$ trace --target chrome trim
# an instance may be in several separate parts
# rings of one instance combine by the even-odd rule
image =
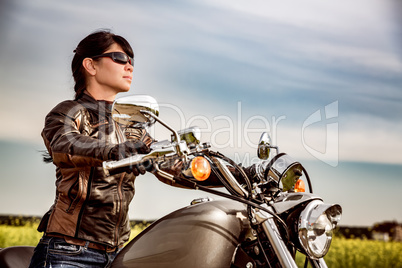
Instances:
[[[202,198],[197,198],[193,200],[192,200],[190,204],[192,205],[208,202],[213,201],[213,198],[207,197],[200,197]]]
[[[180,135],[182,140],[184,140],[189,144],[196,143],[194,144],[199,144],[200,142],[201,135],[201,131],[199,127],[193,126],[191,127],[177,131],[178,135]],[[189,138],[193,140],[190,141],[188,140]]]
[[[154,167],[156,171],[157,174],[164,178],[168,180],[172,183],[172,186],[175,182],[174,177],[174,175],[168,173],[160,169],[158,165],[155,163],[154,162]]]
[[[145,114],[153,118],[166,128],[172,132],[175,138],[175,140],[177,143],[176,147],[177,149],[177,154],[180,156],[188,152],[188,149],[186,143],[181,141],[181,139],[178,133],[171,127],[161,119],[159,118],[154,114],[153,113],[146,110],[141,110],[140,112],[143,114]]]
[[[301,192],[299,193],[282,193],[279,197],[275,199],[274,203],[272,205],[275,210],[278,214],[280,214],[294,208],[294,207],[307,202],[314,200],[322,200],[322,198],[316,195],[308,193]]]
[[[153,124],[156,121],[152,118],[148,118],[144,116],[141,112],[141,110],[147,110],[151,112],[157,116],[159,115],[159,106],[157,102],[153,97],[146,95],[129,95],[116,98],[113,104],[112,111],[112,118],[119,123],[127,126],[128,127],[147,127]]]
[[[313,200],[307,205],[301,213],[299,217],[298,226],[298,238],[301,245],[308,255],[313,259],[318,259],[324,257],[328,253],[332,239],[332,235],[328,234],[327,236],[327,232],[332,231],[336,228],[336,226],[340,219],[342,213],[342,209],[340,205],[336,204],[326,204],[319,200]],[[314,225],[322,215],[326,215],[328,222],[326,226],[331,229],[326,229],[322,234],[326,235],[325,239],[325,243],[319,251],[321,253],[313,252],[309,244],[309,237],[308,232],[316,230]],[[319,239],[315,243],[321,243]],[[331,212],[330,208],[333,208],[332,213]]]
[[[242,196],[247,198],[248,196],[248,192],[240,185],[232,174],[227,167],[225,163],[222,159],[214,157],[212,159],[214,163],[225,177],[227,182],[229,183],[233,190],[234,190],[239,194]]]
[[[121,160],[104,161],[102,164],[104,172],[108,176],[110,175],[109,170],[111,170],[119,168],[130,167],[128,166],[139,164],[144,161],[150,159],[155,159],[161,156],[168,155],[176,152],[175,151],[174,148],[170,147],[171,148],[162,148],[155,150],[152,151],[148,154],[137,154]]]
[[[279,230],[272,215],[264,211],[260,210],[256,211],[255,209],[256,213],[255,214],[258,221],[261,222],[262,220],[262,227],[270,243],[273,248],[276,255],[282,267],[298,268],[296,263],[283,240]],[[266,204],[260,205],[264,207],[274,213],[273,209]]]

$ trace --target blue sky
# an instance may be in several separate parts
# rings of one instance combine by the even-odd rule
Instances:
[[[47,1],[10,0],[0,2],[0,89],[3,102],[0,108],[0,116],[3,126],[0,130],[1,144],[24,144],[26,148],[44,149],[40,135],[45,114],[59,102],[73,97],[70,65],[76,44],[89,33],[100,28],[108,28],[128,39],[135,51],[135,69],[131,93],[148,94],[156,98],[161,106],[161,117],[176,128],[196,124],[203,128],[203,140],[210,140],[217,149],[240,160],[251,162],[255,160],[255,146],[262,129],[269,129],[274,140],[280,148],[297,159],[317,162],[320,167],[311,171],[348,174],[342,162],[392,165],[390,177],[399,179],[402,162],[402,60],[400,4],[395,1],[366,0],[326,2],[315,0],[291,1],[248,1],[232,0],[196,1],[98,1]],[[39,160],[31,174],[36,180],[50,184],[44,200],[33,202],[37,199],[34,192],[27,192],[25,206],[0,206],[0,213],[27,213],[42,214],[49,206],[53,199],[52,165],[42,166]],[[168,200],[171,189],[163,188],[149,176],[149,181],[139,179],[136,198],[132,216],[156,215],[136,207],[147,199],[141,193],[141,187],[147,191],[157,188],[156,195]],[[15,180],[5,180],[1,188],[3,202],[16,184]],[[20,158],[16,157],[15,161],[3,162],[2,175],[11,174]],[[372,223],[375,218],[361,220],[345,216],[346,223],[357,224]],[[332,202],[337,202],[336,196],[327,192],[328,184],[323,184],[322,193]],[[157,127],[153,131],[158,139],[166,139],[166,132]],[[389,213],[384,219],[402,219],[402,215]],[[163,209],[154,206],[153,211],[169,211],[173,206]],[[180,195],[186,200],[188,194],[180,190]],[[341,198],[346,205],[354,201]],[[367,185],[368,189],[375,193],[374,186]],[[173,204],[182,204],[175,199]]]

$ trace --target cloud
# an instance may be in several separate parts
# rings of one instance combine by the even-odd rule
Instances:
[[[366,224],[379,218],[358,219],[347,215],[347,210],[371,210],[363,204],[349,206],[355,201],[330,190],[335,186],[343,187],[347,184],[349,193],[358,192],[362,184],[367,186],[361,200],[377,193],[379,188],[385,192],[389,177],[397,181],[401,163],[402,105],[401,43],[396,42],[401,35],[400,19],[402,15],[382,0],[333,1],[307,0],[299,1],[235,0],[115,1],[112,5],[107,1],[63,1],[0,1],[0,89],[2,100],[0,119],[4,127],[0,129],[3,163],[3,192],[0,196],[5,200],[20,199],[13,189],[25,191],[23,197],[35,201],[34,207],[15,205],[1,208],[4,213],[43,214],[54,199],[54,166],[42,164],[39,151],[44,148],[40,135],[45,115],[59,102],[73,97],[70,65],[74,48],[83,37],[98,28],[110,28],[130,41],[135,51],[134,79],[131,93],[153,95],[163,107],[160,117],[176,129],[198,124],[203,130],[202,140],[212,142],[214,148],[246,165],[256,160],[256,144],[262,131],[267,130],[281,150],[304,164],[307,159],[323,168],[312,167],[310,175],[314,176],[314,189],[330,202],[345,202],[345,223]],[[134,214],[136,218],[155,218],[180,206],[187,205],[192,196],[199,197],[201,193],[176,189],[163,185],[151,176],[138,179]],[[339,160],[339,167],[332,169],[319,157],[327,152],[327,142],[337,136],[338,147],[328,155],[330,161]],[[148,206],[139,205],[147,202],[152,191],[154,198],[171,198],[170,207],[157,205],[150,215]],[[324,116],[326,105],[338,102],[338,115],[329,119]],[[171,134],[158,125],[154,133],[159,140],[169,138]],[[306,121],[318,111],[324,119],[306,126]],[[345,162],[368,161],[352,170],[345,169]],[[26,171],[15,177],[15,166],[22,162],[27,166]],[[400,165],[374,165],[376,163],[396,163]],[[382,215],[381,219],[390,219],[392,213]],[[20,183],[35,183],[22,189]],[[383,174],[386,180],[376,184]],[[30,196],[37,192],[41,198]],[[339,128],[328,128],[330,124]]]
[[[100,1],[95,10],[92,3],[77,3],[73,1],[20,1],[13,4],[6,16],[8,23],[1,42],[0,56],[1,92],[5,104],[0,110],[4,122],[11,120],[25,121],[24,127],[20,126],[20,137],[31,140],[32,134],[25,129],[37,129],[44,116],[57,102],[73,96],[72,88],[73,84],[69,68],[73,50],[81,38],[98,28],[107,27],[126,37],[133,45],[136,55],[136,63],[132,93],[154,95],[160,102],[172,104],[181,108],[187,119],[203,115],[207,117],[215,130],[225,126],[223,120],[213,120],[221,115],[236,119],[238,101],[242,102],[243,120],[258,114],[267,118],[287,116],[283,124],[299,128],[310,114],[334,101],[339,101],[339,121],[342,125],[350,120],[400,123],[401,106],[402,62],[393,46],[394,24],[387,19],[388,6],[379,1],[374,0],[349,3],[329,3],[313,0],[299,2],[255,1],[214,1],[139,2],[121,1],[114,3],[113,8],[107,1]],[[368,124],[354,128],[353,133],[364,132],[370,128]],[[13,136],[10,131],[3,130],[0,134],[3,138]],[[14,105],[19,95],[23,97],[21,108]],[[394,140],[398,135],[397,130],[391,129],[389,134]],[[121,10],[130,10],[125,16],[115,16]],[[344,135],[352,144],[356,135]],[[15,122],[8,122],[10,126],[19,127]],[[167,115],[167,119],[174,119],[174,115]],[[360,157],[365,159],[363,152]]]

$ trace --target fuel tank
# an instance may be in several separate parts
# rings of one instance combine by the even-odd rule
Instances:
[[[144,268],[153,267],[203,267],[230,267],[232,258],[239,243],[243,241],[247,236],[251,236],[251,231],[246,211],[246,206],[238,202],[227,200],[219,200],[217,201],[208,201],[186,207],[171,213],[155,222],[147,228],[128,244],[118,255],[113,263],[112,267],[140,267]]]

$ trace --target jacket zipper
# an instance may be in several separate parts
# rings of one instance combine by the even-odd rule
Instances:
[[[91,188],[93,173],[94,167],[91,167],[90,173],[88,181],[86,198],[83,203],[78,216],[75,235],[77,238],[80,227],[82,218],[82,217],[84,210],[84,209],[89,198],[91,193]]]
[[[123,173],[120,178],[118,186],[119,203],[119,215],[116,227],[115,228],[115,245],[118,246],[119,238],[119,229],[122,218],[123,202],[122,185],[124,177],[125,174]]]
[[[118,185],[119,206],[119,215],[118,219],[117,224],[115,227],[115,245],[118,246],[119,240],[119,229],[122,218],[123,203],[123,199],[122,186],[125,174],[124,172],[122,175],[121,173],[120,179]],[[118,125],[116,121],[114,121],[117,134],[117,139],[119,143],[125,142],[124,141],[124,137],[119,125]]]

